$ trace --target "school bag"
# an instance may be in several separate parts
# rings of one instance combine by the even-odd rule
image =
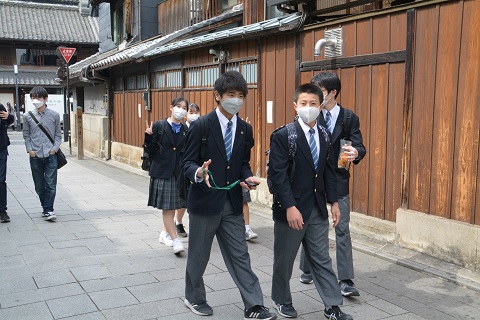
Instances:
[[[285,127],[287,128],[288,153],[289,165],[287,171],[289,178],[290,183],[293,179],[295,171],[295,157],[297,146],[296,142],[297,136],[297,132],[294,123],[289,123],[285,126],[281,126],[273,131],[270,137],[270,144],[274,133]],[[269,160],[268,158],[266,163],[267,181],[267,185],[270,193],[274,194],[276,193],[272,184],[270,175],[269,166]],[[265,153],[268,157],[270,153],[270,148]]]
[[[166,120],[160,120],[159,123],[160,129],[157,134],[155,141],[153,143],[153,148],[147,144],[145,143],[142,145],[143,149],[143,156],[141,157],[142,163],[141,168],[145,171],[149,171],[154,157],[157,151],[160,150],[160,154],[161,152],[161,145],[162,143],[165,130],[165,126]]]

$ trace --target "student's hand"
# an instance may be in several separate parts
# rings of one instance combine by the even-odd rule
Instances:
[[[56,153],[53,149],[49,151],[49,153],[50,155],[54,155]]]
[[[152,123],[151,121],[149,126],[147,119],[145,122],[146,124],[146,128],[145,133],[150,134],[148,135],[152,135],[153,133],[152,129],[153,125],[153,121]]]
[[[304,222],[303,223],[303,218],[300,212],[296,207],[297,206],[293,206],[289,208],[288,208],[286,213],[289,226],[295,230],[302,230]]]
[[[29,151],[29,156],[31,157],[35,157],[36,155],[36,153],[32,150],[33,151]]]
[[[358,158],[358,151],[352,146],[344,146],[343,149],[344,149],[346,154],[347,154],[347,159],[350,163],[351,162]]]
[[[334,228],[338,225],[340,218],[341,215],[340,212],[338,204],[338,202],[334,202],[331,206],[332,219],[333,223],[334,224],[332,224]]]
[[[261,182],[256,178],[252,176],[246,179],[245,178],[245,182],[240,182],[240,184],[242,187],[243,188],[250,191],[251,190],[256,190],[256,186],[260,184]]]
[[[208,168],[212,161],[210,158],[209,160],[203,163],[202,167],[200,167],[197,171],[197,177],[198,179],[202,179],[202,177],[209,188],[211,187],[209,180]]]
[[[249,124],[251,124],[249,120],[248,115],[245,119],[245,123],[246,122]]]
[[[0,118],[4,120],[6,120],[8,118],[9,114],[8,112],[4,111],[0,111]]]

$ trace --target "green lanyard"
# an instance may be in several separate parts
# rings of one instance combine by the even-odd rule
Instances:
[[[211,187],[212,189],[221,190],[229,190],[236,186],[238,183],[239,185],[240,180],[235,181],[235,182],[224,187],[218,187],[213,178],[213,176],[210,170],[208,170],[208,173],[212,182],[213,186]]]

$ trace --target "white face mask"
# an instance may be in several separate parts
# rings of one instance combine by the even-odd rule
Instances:
[[[33,99],[32,102],[36,109],[38,109],[42,107],[45,103],[44,101],[36,100],[38,99]]]
[[[328,102],[332,99],[332,97],[331,95],[329,99],[326,98],[331,94],[326,93],[328,94],[324,94],[323,99],[322,105],[325,106],[329,103]]]
[[[184,109],[179,107],[173,107],[173,116],[175,119],[176,120],[182,120],[185,116],[187,114],[187,110]]]
[[[200,115],[198,114],[187,114],[187,120],[190,122],[192,122],[198,119]]]
[[[297,112],[300,118],[304,123],[308,124],[317,119],[318,116],[320,112],[320,108],[318,107],[298,107],[297,105]]]
[[[243,105],[243,99],[237,98],[225,98],[227,99],[223,99],[221,105],[225,111],[227,111],[229,114],[234,115],[238,113]]]

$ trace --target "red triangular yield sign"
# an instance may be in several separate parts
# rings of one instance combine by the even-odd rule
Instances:
[[[71,59],[76,50],[76,48],[59,47],[59,49],[67,64],[68,63]]]

